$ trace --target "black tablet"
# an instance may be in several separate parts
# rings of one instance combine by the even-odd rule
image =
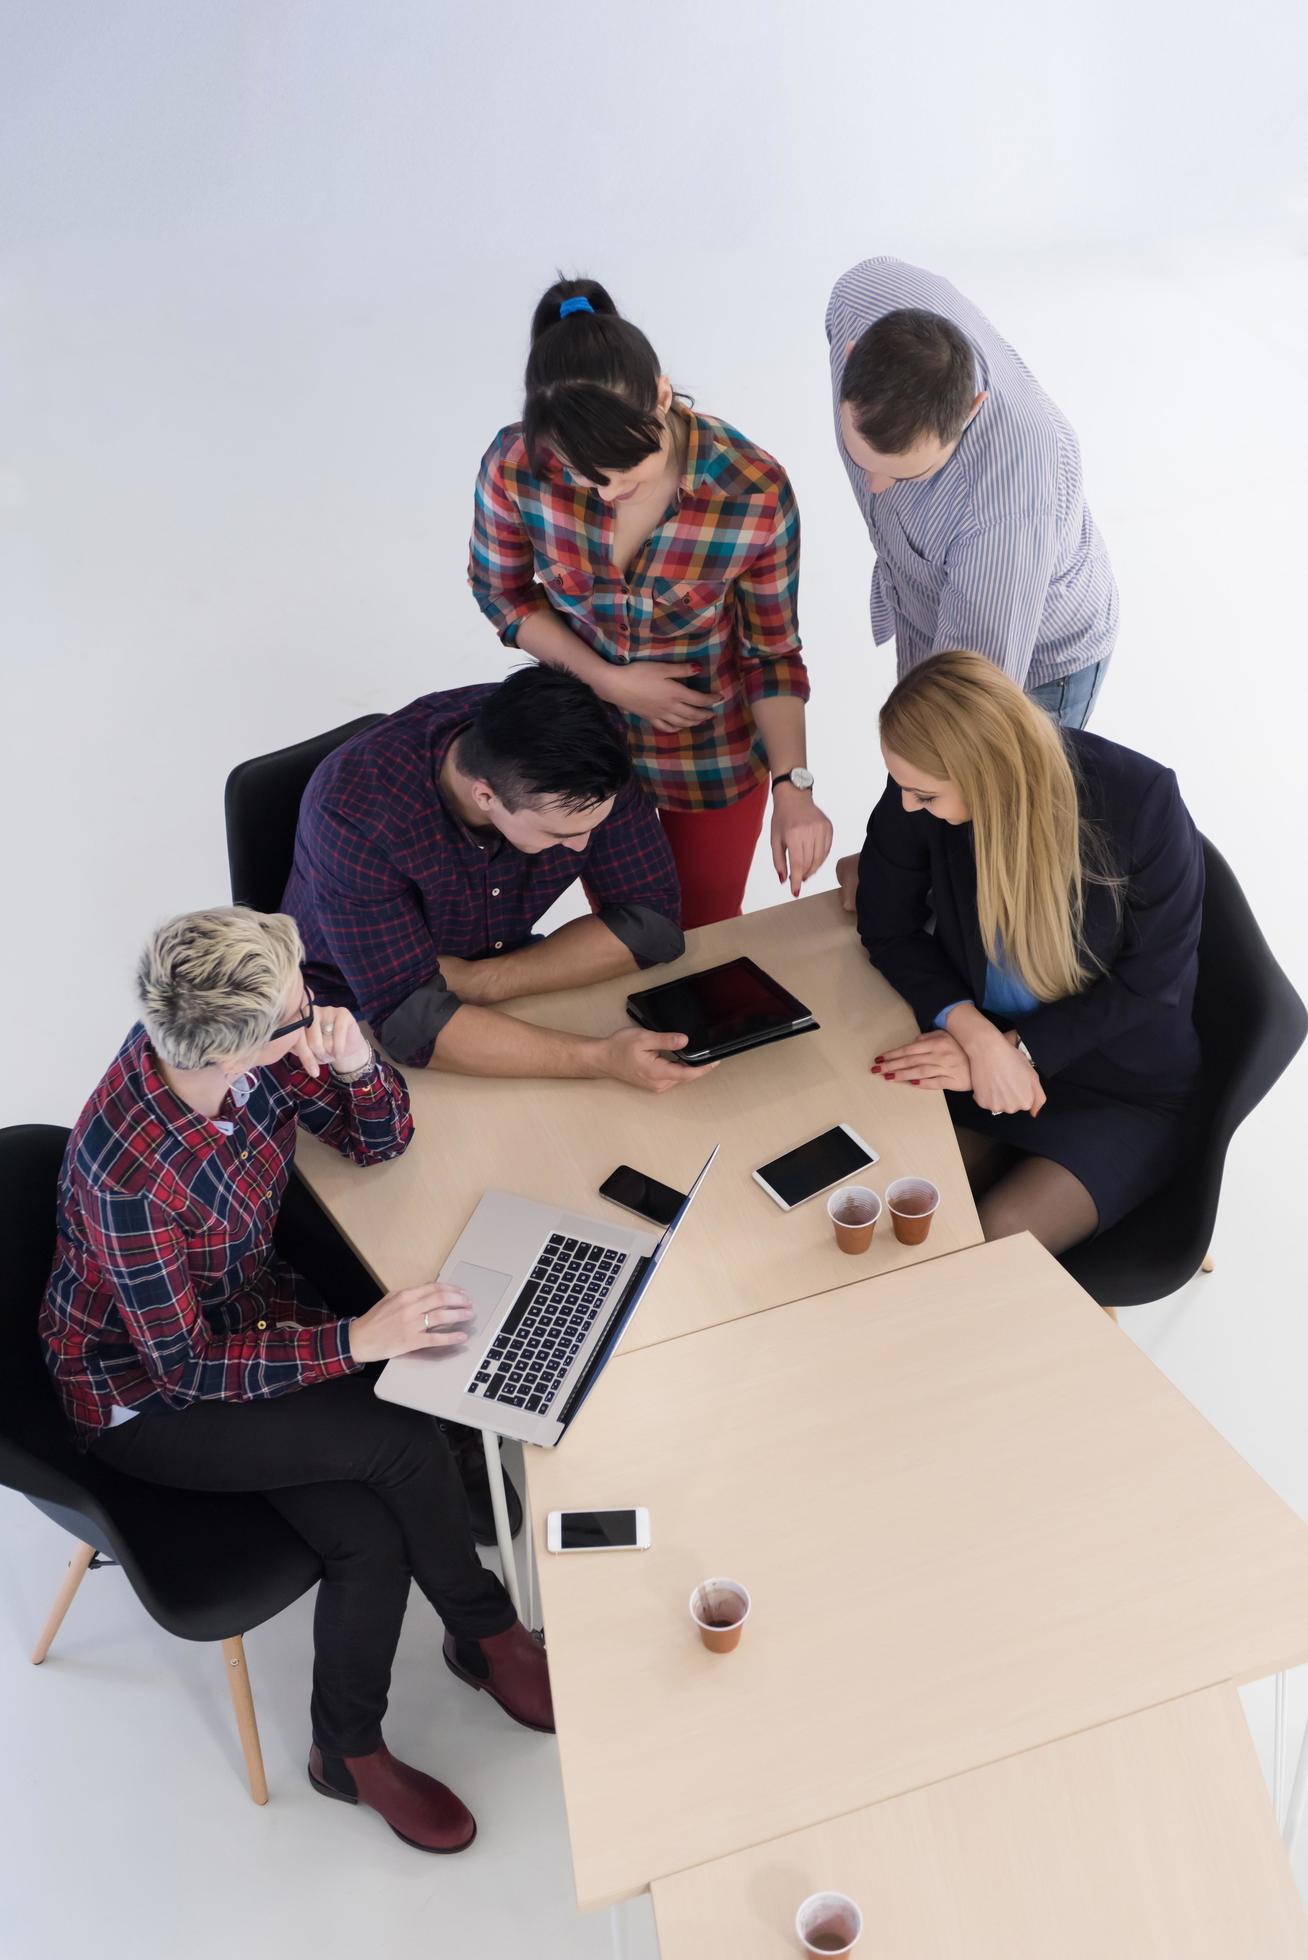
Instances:
[[[674,1058],[694,1066],[818,1028],[810,1010],[748,958],[743,957],[627,997],[627,1013],[642,1026],[655,1031],[686,1033],[689,1045]]]

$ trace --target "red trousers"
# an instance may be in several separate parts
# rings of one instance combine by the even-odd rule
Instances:
[[[675,862],[682,895],[682,924],[684,930],[739,916],[767,802],[769,784],[764,781],[736,802],[724,807],[689,811],[658,810]]]

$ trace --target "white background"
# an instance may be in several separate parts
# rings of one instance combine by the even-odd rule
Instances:
[[[71,1120],[132,1019],[130,968],[147,930],[173,911],[227,900],[221,786],[233,762],[424,691],[504,671],[506,658],[464,584],[472,483],[481,449],[516,412],[531,307],[558,269],[598,275],[651,337],[676,383],[784,459],[805,523],[802,619],[814,691],[809,752],[842,850],[854,847],[879,785],[873,717],[893,678],[891,649],[873,650],[865,612],[870,550],[832,443],[822,318],[830,283],[855,258],[891,251],[946,273],[989,313],[1079,428],[1089,495],[1122,585],[1122,639],[1094,727],[1174,764],[1199,823],[1230,856],[1275,948],[1302,988],[1308,975],[1302,859],[1305,220],[1305,13],[1287,5],[910,6],[416,4],[416,0],[187,5],[7,3],[0,10],[0,560],[6,942],[0,1120]],[[293,1615],[251,1640],[280,1818],[240,1809],[215,1662],[159,1636],[106,1573],[68,1623],[61,1674],[24,1678],[19,1661],[62,1558],[53,1529],[15,1501],[4,1512],[18,1556],[0,1581],[0,1685],[11,1742],[51,1768],[7,1830],[30,1923],[24,1958],[67,1951],[47,1925],[53,1807],[89,1895],[116,1890],[136,1831],[185,1869],[209,1829],[239,1837],[252,1889],[235,1929],[257,1955],[303,1894],[287,1865],[330,1843],[386,1876],[360,1899],[400,1936],[436,1895],[515,1937],[494,1845],[544,1860],[530,1938],[536,1953],[602,1952],[602,1930],[572,1921],[553,1767],[514,1783],[521,1737],[495,1737],[506,1763],[478,1796],[499,1835],[438,1872],[299,1782],[307,1622]],[[1307,1355],[1298,1249],[1301,1067],[1244,1129],[1231,1156],[1213,1279],[1131,1319],[1131,1331],[1289,1499],[1308,1509],[1300,1404]],[[431,1639],[410,1615],[408,1713],[426,1707]],[[317,1952],[359,1931],[324,1879]],[[95,1821],[129,1750],[140,1768],[107,1833]],[[443,1679],[432,1690],[430,1759],[456,1717]],[[749,902],[774,903],[777,886],[760,859]],[[486,1723],[459,1708],[469,1751]]]

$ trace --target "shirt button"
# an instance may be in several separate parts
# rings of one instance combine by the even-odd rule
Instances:
[[[500,887],[496,887],[492,888],[491,895],[498,897],[500,894]]]
[[[262,1331],[266,1330],[267,1326],[266,1320],[261,1319],[256,1322],[257,1330]]]
[[[241,1162],[247,1160],[250,1152],[246,1149],[242,1149],[239,1154]]]
[[[503,946],[503,940],[497,940],[494,944],[495,950],[501,950]]]

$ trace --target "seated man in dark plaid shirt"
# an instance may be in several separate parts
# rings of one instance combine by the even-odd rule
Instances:
[[[683,949],[677,879],[655,809],[636,785],[623,734],[590,688],[561,670],[532,666],[493,686],[478,685],[425,696],[339,748],[316,769],[302,800],[292,873],[282,901],[305,939],[307,976],[319,999],[344,1005],[361,1015],[399,1061],[475,1074],[548,1077],[608,1076],[658,1091],[698,1075],[665,1058],[684,1038],[627,1027],[599,1039],[531,1025],[499,1011],[499,1003],[526,994],[570,988],[677,958]],[[583,878],[594,912],[538,939],[532,928],[577,878]]]

